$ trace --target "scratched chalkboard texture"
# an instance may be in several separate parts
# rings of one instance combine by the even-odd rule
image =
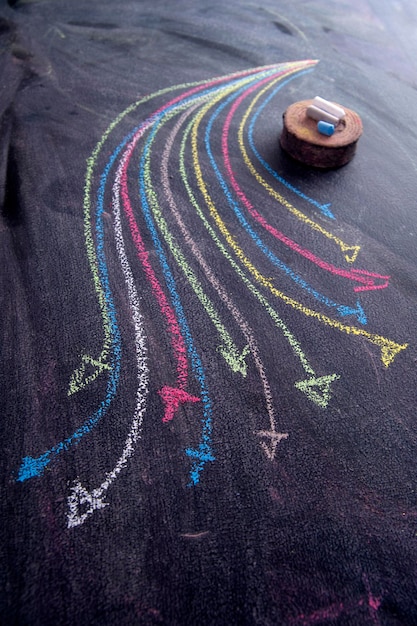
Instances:
[[[391,626],[417,624],[417,437],[416,433],[417,227],[417,6],[414,0],[292,0],[212,0],[88,0],[9,0],[0,7],[0,167],[1,427],[0,622],[6,626],[285,625]],[[283,112],[291,103],[321,95],[359,113],[364,129],[355,157],[347,166],[322,172],[295,162],[279,148]]]

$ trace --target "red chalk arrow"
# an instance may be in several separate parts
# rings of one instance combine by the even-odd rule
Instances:
[[[165,386],[157,393],[162,397],[165,407],[164,416],[162,419],[163,422],[167,422],[172,420],[180,405],[187,402],[199,402],[200,398],[196,397],[181,389],[167,386]]]
[[[390,276],[385,276],[359,269],[352,269],[351,272],[356,278],[357,281],[365,284],[358,286],[354,288],[354,292],[383,289],[387,287],[389,282]],[[375,279],[379,279],[385,281],[381,284],[375,284]]]

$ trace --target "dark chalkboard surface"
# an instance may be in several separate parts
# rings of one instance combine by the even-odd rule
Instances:
[[[129,625],[133,624],[386,625],[417,623],[417,439],[415,433],[416,237],[417,8],[411,0],[282,2],[120,1],[9,0],[0,10],[1,201],[2,391],[1,624]],[[358,112],[365,128],[353,160],[342,168],[321,171],[292,160],[279,146],[283,112],[291,103],[319,95]]]

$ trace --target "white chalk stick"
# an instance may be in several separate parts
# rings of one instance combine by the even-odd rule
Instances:
[[[307,106],[307,116],[317,121],[324,121],[336,125],[339,123],[339,118],[326,112],[324,110],[313,105]]]
[[[341,118],[345,117],[345,113],[344,109],[323,98],[316,96],[313,100],[312,104],[317,107],[332,115],[336,117],[340,120]]]

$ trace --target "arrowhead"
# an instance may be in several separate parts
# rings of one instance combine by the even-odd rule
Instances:
[[[19,469],[17,481],[19,482],[23,482],[31,478],[41,476],[46,468],[50,461],[50,451],[48,451],[39,457],[35,458],[28,456],[24,458],[21,465]]]
[[[341,305],[337,307],[339,314],[344,317],[345,316],[354,315],[358,320],[362,324],[367,324],[367,318],[364,310],[358,299],[356,303],[356,308],[353,308],[346,306]]]
[[[275,457],[277,447],[281,440],[288,438],[288,433],[279,433],[274,430],[269,431],[258,431],[256,434],[260,437],[270,439],[269,443],[264,442],[266,441],[261,441],[260,444],[264,451],[268,459],[272,461]]]
[[[331,203],[326,203],[328,204],[320,204],[319,207],[322,210],[323,214],[332,219],[335,219],[335,217],[333,213],[330,210]]]
[[[409,343],[402,344],[398,344],[390,340],[381,337],[376,343],[381,347],[381,359],[386,368],[392,363],[392,362],[397,354],[402,350],[408,347]]]
[[[103,509],[109,504],[104,502],[100,490],[93,490],[91,493],[84,488],[78,479],[72,484],[71,491],[67,499],[68,507],[67,520],[68,518],[68,528],[72,528],[83,524],[86,519],[90,515],[96,510]]]
[[[164,386],[158,393],[162,398],[165,406],[164,415],[162,419],[163,422],[167,422],[172,420],[180,404],[187,402],[199,402],[200,398],[191,395],[187,392],[181,389],[167,386]]]
[[[380,284],[375,284],[373,280],[370,281],[365,284],[360,286],[356,286],[354,289],[355,292],[359,292],[366,291],[383,289],[389,286],[389,278],[391,277],[386,277],[387,279],[384,283]]]
[[[112,366],[102,361],[102,357],[95,359],[88,355],[84,354],[81,358],[82,364],[73,373],[70,380],[68,392],[68,396],[69,396],[77,392],[91,383],[105,370],[110,370]]]
[[[343,253],[349,252],[349,254],[344,254],[346,261],[350,263],[353,263],[356,259],[360,250],[360,246],[346,246],[344,243],[341,247]]]
[[[200,481],[199,476],[206,462],[214,461],[215,459],[210,447],[207,443],[202,442],[197,449],[186,449],[187,456],[191,457],[194,461],[190,474],[191,480],[191,484],[195,486]]]
[[[365,270],[355,269],[350,270],[356,275],[363,277],[362,279],[363,285],[357,285],[354,289],[355,292],[373,290],[382,289],[387,287],[389,283],[390,276],[379,275],[379,274],[369,272]],[[385,281],[381,284],[375,284],[375,279],[379,279]]]
[[[243,377],[246,377],[247,371],[247,365],[245,360],[246,356],[249,351],[249,347],[247,344],[240,353],[234,345],[230,347],[220,346],[219,349],[223,357],[233,372],[237,373],[237,372],[241,373]]]
[[[319,377],[313,377],[309,379],[295,383],[295,387],[307,395],[307,397],[319,406],[323,408],[326,408],[331,397],[330,386],[333,381],[339,379],[340,375],[335,374]]]

